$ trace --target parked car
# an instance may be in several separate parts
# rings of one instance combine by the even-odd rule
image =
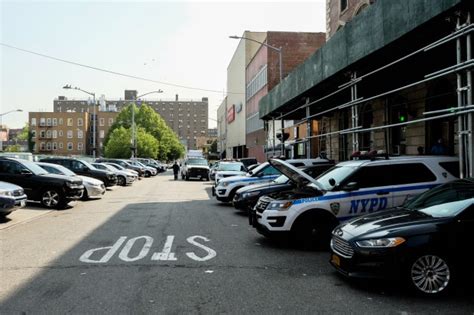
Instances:
[[[258,164],[258,162],[256,158],[254,157],[249,157],[245,158],[241,158],[237,159],[237,161],[243,163],[246,168],[247,168],[252,165]]]
[[[229,162],[223,161],[221,162],[220,162],[215,170],[214,174],[215,180],[215,185],[217,185],[221,179],[238,175],[242,176],[246,174],[247,170],[245,166],[242,162]]]
[[[245,211],[250,211],[256,204],[259,198],[262,196],[276,193],[289,190],[297,187],[299,183],[293,179],[288,178],[283,174],[272,181],[267,183],[255,184],[243,187],[237,190],[235,194],[232,202],[235,208]],[[313,178],[317,177],[335,165],[332,163],[322,163],[324,164],[300,167],[301,171],[307,174]],[[300,185],[305,185],[310,182],[304,180]]]
[[[229,178],[225,178],[219,181],[218,185],[213,186],[212,194],[215,196],[218,201],[224,202],[228,202],[232,201],[237,190],[245,186],[260,183],[260,184],[269,183],[281,175],[281,172],[267,162],[265,162],[243,176],[234,176]],[[316,165],[329,162],[328,160],[317,158],[319,159],[297,159],[287,160],[287,162],[297,167],[302,166]]]
[[[144,169],[144,175],[145,177],[149,177],[157,175],[157,169],[154,167],[147,166],[140,162],[136,160],[127,160],[129,163],[137,167]]]
[[[113,166],[109,165],[105,163],[91,163],[94,167],[101,170],[108,171],[115,173],[117,177],[117,185],[122,186],[130,185],[136,180],[137,176],[134,175],[129,172],[121,170],[118,169]]]
[[[117,164],[123,167],[124,168],[135,171],[138,173],[139,177],[143,177],[145,173],[145,169],[144,167],[132,165],[129,161],[121,159],[101,158],[95,160],[95,162],[100,163],[112,163]]]
[[[445,156],[412,156],[390,158],[382,157],[375,159],[364,159],[342,162],[321,175],[316,180],[309,177],[311,184],[301,188],[261,197],[252,211],[251,223],[256,227],[258,232],[268,237],[288,236],[305,243],[309,242],[323,246],[329,246],[332,229],[342,221],[361,215],[386,209],[403,204],[407,199],[420,194],[431,188],[456,179],[448,170],[459,165],[457,158]],[[300,171],[293,166],[281,160],[271,160],[270,163],[288,177],[298,179],[303,177]]]
[[[208,180],[210,179],[209,174],[209,170],[208,161],[203,158],[190,158],[185,160],[181,166],[181,178],[187,180],[191,178],[195,178]]]
[[[137,179],[140,179],[139,174],[137,171],[131,169],[125,168],[124,167],[120,165],[115,163],[104,162],[102,163],[113,167],[119,170],[124,171],[128,174],[135,177],[135,181]]]
[[[81,179],[85,188],[82,197],[83,200],[87,200],[93,198],[100,198],[104,194],[106,190],[105,186],[103,182],[94,178],[77,174],[59,164],[55,164],[42,162],[35,163],[48,172],[48,173],[68,176],[77,177]]]
[[[6,182],[0,181],[0,217],[5,217],[14,211],[25,206],[26,205],[27,197],[22,187]]]
[[[117,184],[117,177],[114,173],[107,171],[99,170],[86,161],[73,158],[64,158],[56,157],[54,158],[49,158],[41,159],[40,162],[52,163],[61,165],[67,168],[78,175],[89,176],[97,179],[103,182],[107,188]]]
[[[27,196],[27,200],[39,202],[44,206],[50,208],[56,208],[60,209],[65,207],[70,201],[80,199],[83,193],[84,187],[81,179],[77,179],[62,175],[50,174],[33,162],[18,159],[1,157],[0,160],[0,178],[23,188]]]
[[[162,164],[157,161],[153,159],[140,158],[136,158],[134,159],[140,162],[146,166],[155,168],[159,174],[160,173],[166,171],[166,166],[165,168]]]
[[[445,292],[456,279],[473,276],[471,260],[462,254],[471,247],[474,240],[472,232],[474,228],[474,179],[461,179],[433,188],[401,206],[394,209],[362,216],[340,225],[333,231],[331,242],[331,264],[341,273],[349,277],[400,279],[404,280],[417,291],[425,294],[434,295]]]
[[[220,162],[221,161],[218,161],[214,162],[211,166],[210,164],[209,174],[210,180],[215,181],[215,174]]]

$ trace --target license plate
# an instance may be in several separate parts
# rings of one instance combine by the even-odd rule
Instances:
[[[20,205],[21,207],[25,207],[26,205],[26,200],[21,200]]]
[[[340,266],[340,257],[334,254],[332,254],[331,259],[331,261],[334,265],[339,266]]]

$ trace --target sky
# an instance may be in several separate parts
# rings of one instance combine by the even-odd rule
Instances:
[[[99,97],[104,94],[106,99],[123,99],[124,89],[136,90],[141,94],[160,89],[164,93],[148,95],[149,99],[174,99],[177,93],[180,99],[200,100],[204,97],[209,97],[209,128],[215,127],[216,112],[225,95],[227,68],[239,41],[234,39],[228,39],[230,35],[242,36],[244,31],[282,31],[325,32],[325,0],[296,1],[176,1],[9,1],[0,0],[1,27],[0,48],[1,67],[0,114],[21,108],[24,112],[14,112],[1,116],[2,122],[11,128],[24,127],[30,111],[53,111],[53,100],[61,95],[71,99],[88,99],[88,95],[78,91],[61,89],[66,83],[94,93]],[[113,74],[54,60],[9,47],[9,46],[88,66],[146,79],[142,80]]]

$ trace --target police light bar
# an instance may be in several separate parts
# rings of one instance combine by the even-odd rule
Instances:
[[[374,160],[378,158],[379,159],[389,159],[389,157],[387,153],[383,150],[374,150],[370,151],[356,151],[351,154],[350,159],[353,160]]]

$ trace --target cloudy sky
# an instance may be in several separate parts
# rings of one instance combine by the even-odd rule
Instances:
[[[199,99],[209,96],[210,127],[215,127],[216,110],[225,93],[227,67],[238,44],[238,40],[228,39],[229,35],[241,35],[245,30],[258,31],[292,31],[325,32],[325,0],[297,1],[216,1],[212,2],[192,1],[1,1],[1,37],[0,41],[1,71],[1,94],[0,113],[20,108],[24,113],[11,113],[1,118],[11,128],[22,127],[27,120],[27,111],[52,111],[54,99],[60,95],[76,99],[87,99],[87,95],[80,92],[61,89],[67,83],[112,99],[123,98],[124,89],[135,89],[140,94],[161,88],[165,93],[152,95],[151,98],[174,99],[176,93],[182,99]],[[51,59],[17,49],[13,47],[92,67],[137,77],[135,79]]]

